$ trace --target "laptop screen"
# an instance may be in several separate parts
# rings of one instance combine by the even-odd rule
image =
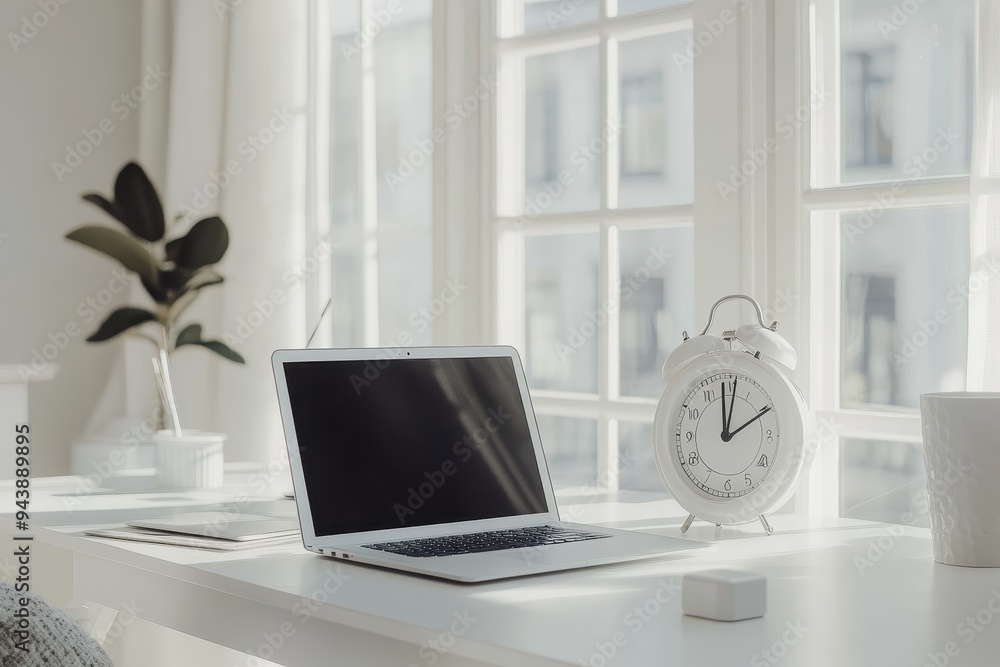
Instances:
[[[348,360],[284,362],[283,368],[315,533],[319,536],[505,517],[547,512],[545,495],[511,357],[482,357],[478,358]]]

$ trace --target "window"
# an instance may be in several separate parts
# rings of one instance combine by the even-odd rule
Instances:
[[[700,329],[712,301],[735,291],[755,296],[800,353],[796,376],[825,434],[803,499],[812,512],[900,521],[921,485],[918,395],[928,391],[976,386],[976,364],[996,354],[977,335],[970,289],[993,276],[984,249],[990,247],[973,158],[986,133],[974,129],[973,91],[986,77],[974,64],[986,54],[975,19],[986,0],[928,0],[909,13],[895,0],[798,0],[765,4],[738,0],[498,0],[480,3],[422,0],[396,5],[383,0],[336,3],[314,0],[330,27],[316,81],[318,156],[329,158],[315,196],[320,231],[335,242],[331,344],[509,343],[521,351],[554,480],[558,486],[596,485],[614,490],[663,490],[652,462],[652,419],[662,388],[660,366],[683,332]],[[455,316],[440,328],[422,315],[446,279],[457,274],[472,286]],[[461,122],[452,129],[448,110],[466,103]]]
[[[980,267],[972,254],[969,189],[972,128],[975,3],[971,0],[921,3],[917,11],[904,14],[892,0],[815,0],[810,3],[810,87],[813,97],[810,160],[803,163],[802,182],[812,184],[801,198],[809,219],[812,318],[810,367],[813,410],[837,435],[824,440],[816,481],[824,511],[850,517],[928,525],[927,514],[916,511],[925,488],[920,443],[919,393],[966,389],[969,348],[969,285]]]
[[[433,152],[426,147],[433,134],[432,0],[414,0],[403,4],[383,0],[328,3],[314,2],[315,20],[327,34],[314,59],[320,59],[313,86],[320,118],[325,127],[314,131],[315,137],[328,137],[328,146],[317,147],[318,157],[329,180],[318,184],[317,200],[329,199],[329,213],[317,215],[320,235],[328,234],[336,246],[330,279],[331,314],[323,320],[330,328],[321,339],[328,346],[392,346],[431,344],[432,321],[427,309],[432,302],[432,254]]]
[[[682,330],[693,328],[693,78],[691,64],[675,58],[691,46],[691,7],[673,2],[623,2],[617,15],[611,2],[572,3],[513,0],[496,3],[493,47],[495,72],[499,82],[492,139],[492,214],[489,221],[495,255],[498,342],[513,344],[522,352],[544,445],[557,486],[596,485],[603,488],[663,491],[652,457],[652,419],[662,387],[660,369],[668,352],[679,342]]]

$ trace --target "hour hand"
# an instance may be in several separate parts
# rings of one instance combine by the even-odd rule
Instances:
[[[722,432],[721,437],[725,442],[728,431],[728,425],[726,409],[726,390],[725,392],[726,385],[724,380],[721,384],[722,400],[721,399],[722,412]]]

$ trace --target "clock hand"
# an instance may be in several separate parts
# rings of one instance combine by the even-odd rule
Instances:
[[[721,402],[722,408],[722,438],[724,439],[727,432],[727,425],[725,399],[726,398],[725,385],[724,379],[721,384],[722,386],[722,398]]]
[[[733,389],[730,404],[728,418],[725,419],[724,431],[729,434],[729,428],[731,424],[732,418],[732,414],[735,401],[736,391],[736,387],[738,379],[734,377]]]
[[[734,436],[739,432],[748,426],[752,423],[759,419],[766,413],[771,410],[771,406],[766,406],[755,416],[734,431],[729,434],[730,438]]]

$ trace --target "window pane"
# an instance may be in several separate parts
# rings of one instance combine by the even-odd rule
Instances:
[[[692,65],[678,65],[675,55],[685,53],[691,38],[691,31],[680,31],[667,34],[621,42],[619,50],[619,81],[621,126],[620,147],[619,206],[635,207],[689,203],[693,200],[693,70]]]
[[[432,298],[432,239],[428,228],[427,233],[421,233],[413,237],[382,235],[379,245],[379,343],[388,346],[428,345],[432,344],[433,322],[436,317],[431,311],[435,305]]]
[[[914,5],[916,12],[904,12],[896,0],[841,0],[841,104],[842,182],[849,182],[948,175],[968,172],[970,162],[971,120],[973,82],[974,0],[927,0]]]
[[[840,514],[844,517],[929,527],[923,455],[919,444],[853,439],[842,439],[840,451]]]
[[[527,58],[525,62],[526,95],[525,100],[525,211],[530,214],[597,209],[600,200],[598,185],[601,160],[606,150],[606,144],[598,125],[598,77],[599,67],[597,46]]]
[[[331,221],[339,225],[357,224],[360,220],[359,205],[359,139],[360,135],[359,100],[361,72],[361,57],[352,55],[359,22],[356,3],[348,3],[343,11],[331,13],[332,24],[330,124],[329,132],[330,146],[329,173],[330,177]]]
[[[565,26],[597,21],[599,9],[599,0],[500,0],[500,37],[510,37],[528,33],[546,32]]]
[[[689,4],[692,0],[618,0],[618,15],[625,15],[680,5]]]
[[[379,226],[427,226],[429,230],[432,213],[432,160],[426,145],[433,145],[432,108],[432,33],[430,0],[414,0],[406,5],[406,11],[395,16],[374,42],[376,102],[376,168],[378,176],[378,210]]]
[[[619,490],[645,491],[654,492],[667,497],[669,493],[657,470],[654,457],[652,424],[647,423],[619,422]]]
[[[969,291],[988,278],[986,267],[970,275],[969,255],[970,242],[967,206],[942,208],[894,210],[877,209],[862,213],[846,213],[841,216],[841,307],[842,405],[856,407],[862,404],[890,405],[918,409],[920,393],[965,389]]]
[[[597,393],[598,320],[598,237],[596,233],[559,235],[531,236],[526,237],[526,331],[528,380],[532,388]]]
[[[668,353],[681,342],[681,331],[694,329],[694,283],[693,252],[694,234],[692,226],[653,230],[622,231],[619,236],[621,280],[620,333],[620,393],[627,396],[659,397],[663,390],[661,367]]]
[[[363,316],[364,312],[363,295],[360,280],[362,270],[360,256],[360,251],[344,252],[338,249],[331,260],[332,280],[332,297],[330,313],[323,319],[330,323],[332,334],[331,346],[338,347],[360,346],[364,344],[363,331]]]
[[[597,421],[557,416],[537,415],[536,418],[548,467],[554,487],[595,486],[597,482]]]
[[[378,340],[385,345],[428,344],[432,342],[432,322],[422,315],[432,302],[432,157],[422,148],[432,138],[432,32],[430,0],[414,0],[397,13],[373,42],[376,101],[376,160],[377,184],[379,320]],[[373,9],[386,8],[386,0],[379,0]]]

